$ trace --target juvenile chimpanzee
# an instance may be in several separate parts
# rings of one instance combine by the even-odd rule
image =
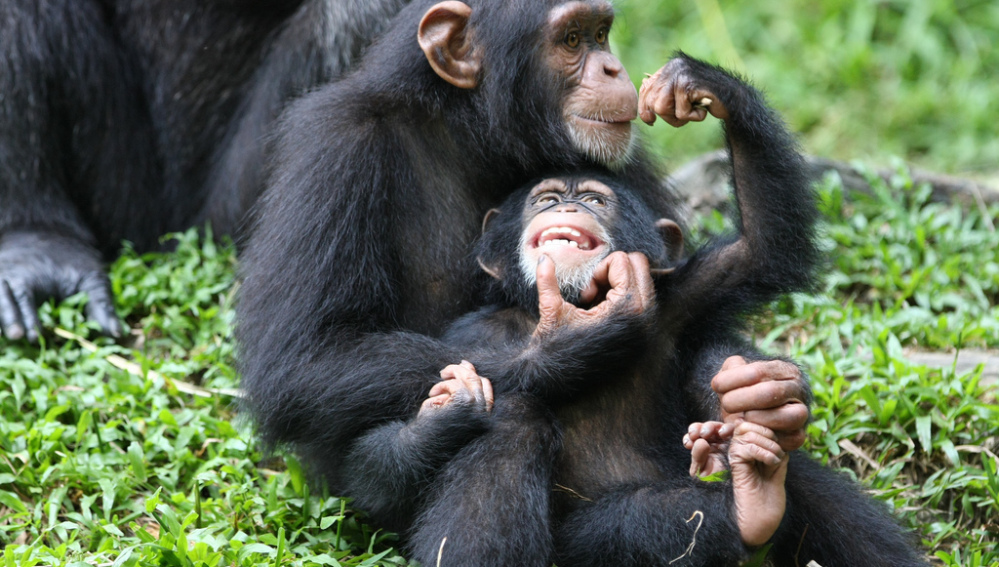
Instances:
[[[777,565],[923,565],[916,552],[886,512],[845,479],[795,453],[786,472],[786,517],[783,454],[769,430],[746,420],[736,429],[734,483],[705,483],[690,476],[691,457],[680,443],[697,414],[685,396],[684,345],[729,329],[739,317],[781,291],[797,289],[809,280],[814,252],[811,195],[806,184],[775,187],[736,183],[741,223],[739,237],[702,248],[687,259],[677,261],[683,234],[671,219],[658,219],[635,191],[604,175],[548,178],[517,193],[486,220],[478,250],[483,269],[496,279],[490,305],[457,321],[442,339],[463,353],[468,362],[449,370],[467,381],[486,375],[495,394],[495,426],[456,454],[435,484],[434,501],[417,525],[437,543],[448,536],[443,565],[503,565],[472,555],[488,538],[514,539],[550,527],[536,518],[550,521],[556,554],[518,558],[518,564],[599,565],[668,565],[681,558],[686,565],[736,565],[747,558],[750,548],[773,541],[770,559]],[[713,109],[731,115],[764,111],[754,92],[746,87],[732,106]],[[593,286],[603,271],[636,278],[634,283],[608,276],[609,290]],[[504,508],[501,503],[514,491],[537,491],[530,497],[518,496],[519,508]],[[547,445],[519,443],[528,430]],[[720,426],[695,437],[718,441]],[[434,407],[447,407],[447,395],[432,398]],[[616,326],[632,330],[626,342],[615,342],[623,333]],[[631,274],[614,268],[627,263],[637,267]],[[594,311],[610,313],[595,322]]]
[[[253,232],[241,257],[243,283],[236,309],[242,384],[265,442],[289,444],[334,493],[352,496],[376,521],[422,543],[416,558],[433,565],[437,546],[413,522],[433,501],[427,491],[439,468],[518,401],[498,399],[492,413],[480,382],[455,388],[457,400],[438,411],[419,411],[446,364],[462,359],[462,353],[437,338],[450,322],[479,305],[486,279],[469,253],[485,212],[522,184],[548,171],[598,164],[614,167],[631,186],[648,188],[647,200],[667,218],[673,202],[658,187],[659,176],[630,140],[638,99],[622,65],[608,50],[607,39],[613,15],[611,4],[602,1],[472,0],[410,3],[368,51],[355,72],[298,100],[283,116],[267,190],[256,211]],[[807,390],[795,365],[780,361],[759,362],[759,355],[746,348],[733,330],[685,342],[683,375],[689,379],[704,420],[756,408],[755,419],[781,434],[782,445],[800,446],[806,413]],[[805,180],[794,156],[762,137],[747,152],[764,157],[751,179],[778,185]],[[693,60],[682,58],[671,66],[671,79],[695,93],[706,75]],[[708,385],[731,353],[756,361],[719,374],[721,402]],[[606,345],[626,348],[635,325],[608,325]],[[608,271],[635,281],[634,265]],[[507,507],[536,492],[512,491]],[[513,429],[528,439],[537,428]],[[679,109],[662,111],[686,118]],[[512,460],[522,453],[511,445]]]
[[[102,263],[118,254],[124,238],[140,250],[155,249],[163,234],[210,222],[216,235],[233,234],[261,188],[266,138],[278,114],[292,97],[343,72],[406,0],[5,0],[0,3],[0,334],[12,339],[38,337],[36,306],[49,297],[62,298],[81,291],[90,293],[87,315],[113,336],[121,333]]]

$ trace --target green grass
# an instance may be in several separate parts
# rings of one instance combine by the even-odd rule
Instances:
[[[94,336],[80,314],[80,298],[41,308],[45,332],[39,346],[0,341],[0,567],[44,565],[168,566],[331,565],[406,565],[394,550],[395,538],[369,526],[336,495],[312,494],[296,461],[262,455],[228,390],[237,386],[231,334],[234,258],[232,249],[200,240],[193,232],[179,236],[176,253],[140,255],[128,251],[111,269],[118,310],[134,331],[122,344]],[[913,187],[902,170],[890,186],[876,181],[874,194],[845,196],[834,178],[823,183],[824,243],[831,261],[821,294],[788,298],[754,321],[754,337],[761,348],[791,354],[809,369],[816,397],[807,449],[833,466],[846,467],[918,532],[938,564],[971,567],[999,565],[999,409],[996,384],[983,385],[979,371],[964,374],[916,365],[907,355],[908,349],[999,348],[999,235],[989,227],[999,218],[999,208],[967,211],[928,201],[928,189]],[[614,43],[635,80],[659,68],[676,48],[745,73],[766,92],[811,153],[883,164],[893,154],[928,168],[995,178],[999,154],[999,80],[999,3],[974,0],[834,0],[773,3],[643,0],[620,0]],[[692,125],[678,132],[661,124],[647,134],[674,165],[718,145],[718,128]],[[708,231],[724,225],[717,216],[703,221]],[[92,337],[95,351],[67,335]]]
[[[0,566],[65,565],[406,565],[393,549],[395,538],[362,523],[345,501],[331,495],[311,493],[295,460],[263,456],[227,390],[237,386],[230,333],[234,259],[232,249],[205,242],[192,232],[179,236],[176,253],[139,255],[128,251],[111,269],[119,309],[134,331],[122,346],[98,337],[94,353],[78,340],[52,334],[57,326],[66,337],[91,333],[80,314],[79,298],[40,311],[47,331],[38,347],[0,341]],[[788,298],[754,321],[754,337],[762,348],[791,354],[810,370],[816,397],[807,450],[834,466],[847,467],[916,530],[941,565],[999,565],[999,475],[996,471],[999,433],[997,386],[981,384],[978,371],[963,375],[911,363],[905,348],[999,348],[999,234],[989,229],[982,214],[928,201],[929,190],[912,186],[902,172],[891,187],[876,182],[874,195],[845,198],[835,178],[823,182],[824,243],[831,259],[823,293]],[[117,355],[135,363],[130,373],[109,362]],[[724,224],[718,216],[703,220],[708,231]],[[199,384],[201,396],[182,392],[185,383]],[[999,219],[999,206],[988,213]]]

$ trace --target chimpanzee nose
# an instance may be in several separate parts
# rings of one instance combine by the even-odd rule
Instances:
[[[578,212],[578,209],[575,203],[564,203],[555,208],[557,212],[564,212],[571,213]]]

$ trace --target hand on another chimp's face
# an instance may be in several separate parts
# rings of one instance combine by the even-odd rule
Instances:
[[[626,253],[618,251],[608,255],[596,268],[590,286],[581,293],[581,303],[593,305],[588,309],[580,308],[564,300],[559,289],[554,262],[546,256],[542,256],[538,264],[537,279],[540,319],[533,336],[543,337],[563,327],[596,325],[613,315],[641,315],[654,305],[655,294],[647,258],[642,253]]]

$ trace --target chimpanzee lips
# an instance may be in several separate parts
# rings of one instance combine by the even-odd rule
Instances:
[[[590,233],[584,230],[569,226],[552,226],[541,231],[534,239],[533,244],[534,248],[541,248],[551,246],[568,246],[584,251],[590,251],[597,248],[604,243]]]

